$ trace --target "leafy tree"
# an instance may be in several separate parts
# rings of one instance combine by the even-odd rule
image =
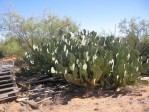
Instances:
[[[123,42],[124,43],[131,49],[133,49],[140,57],[141,62],[142,60],[142,64],[144,68],[144,70],[147,69],[145,70],[149,69],[149,63],[148,65],[149,55],[149,21],[145,20],[141,20],[138,18],[132,18],[132,19],[128,21],[127,19],[122,20],[119,24],[120,32],[124,34],[125,34],[126,37],[125,38]]]
[[[127,44],[129,47],[134,49],[140,53],[141,56],[142,54],[142,52],[145,52],[143,51],[149,48],[149,47],[148,47],[144,47],[147,45],[148,46],[149,42],[149,21],[145,20],[141,20],[138,18],[133,18],[129,20],[125,19],[120,22],[119,25],[120,32],[126,36],[125,42],[126,40],[127,42]]]
[[[20,42],[26,45],[26,50],[34,52],[33,45],[43,43],[49,41],[49,40],[52,36],[56,38],[59,33],[58,32],[59,30],[63,30],[63,32],[76,32],[78,29],[78,27],[75,22],[73,22],[71,18],[67,17],[63,18],[59,18],[59,17],[54,15],[54,14],[49,13],[40,18],[36,17],[30,17],[26,19],[22,16],[15,12],[5,12],[7,13],[2,13],[0,17],[0,32],[5,32],[5,37],[9,36],[10,37],[17,37],[19,41]],[[21,43],[20,45],[22,45]]]
[[[129,20],[125,19],[123,19],[119,24],[119,26],[120,32],[126,35],[133,34],[138,38],[139,38],[143,37],[148,36],[149,32],[149,21],[145,20],[141,20],[138,18],[133,18]]]
[[[24,54],[24,50],[22,46],[24,45],[20,45],[17,38],[15,37],[10,37],[12,38],[7,38],[3,44],[1,45],[3,45],[2,49],[5,54],[8,55],[12,55],[23,56]]]

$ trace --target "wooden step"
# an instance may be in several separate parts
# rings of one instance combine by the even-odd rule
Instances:
[[[8,71],[6,72],[0,72],[0,75],[6,74],[10,74],[12,72]]]
[[[9,77],[6,79],[0,79],[0,84],[2,82],[6,82],[13,81],[13,79]]]
[[[15,84],[11,82],[11,83],[2,84],[1,83],[0,88],[7,86],[10,86]]]
[[[14,80],[10,78],[6,80],[0,80],[0,84],[3,83],[7,83],[11,81],[12,81]]]
[[[4,67],[0,67],[0,70],[12,70],[12,68]]]
[[[0,76],[0,80],[1,82],[1,78],[8,78],[6,77],[11,78],[14,76],[12,75],[5,75],[3,76],[4,75]]]
[[[8,97],[4,98],[1,98],[0,101],[1,102],[12,99],[17,98],[17,96],[15,95],[13,96]]]
[[[2,92],[10,90],[18,90],[18,88],[16,87],[10,87],[6,88],[0,89],[0,92]]]
[[[18,92],[18,90],[13,90],[15,91],[11,91],[6,93],[0,94],[0,100],[2,98],[9,97],[9,96]]]

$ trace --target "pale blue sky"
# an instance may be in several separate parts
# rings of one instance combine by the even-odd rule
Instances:
[[[11,4],[14,10],[26,17],[33,15],[36,16],[40,16],[43,14],[43,10],[47,8],[48,9],[53,13],[61,17],[68,16],[72,18],[73,20],[79,24],[81,24],[81,28],[89,29],[91,30],[100,31],[104,28],[107,32],[112,31],[113,33],[115,24],[119,25],[118,24],[122,19],[127,18],[129,19],[133,17],[140,17],[143,19],[149,20],[149,0],[0,0],[0,11],[7,11],[9,7],[9,4]]]

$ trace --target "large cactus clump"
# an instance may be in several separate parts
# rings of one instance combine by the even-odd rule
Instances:
[[[108,51],[108,52],[112,52],[113,57],[111,61],[109,61],[109,65],[110,64],[112,68],[110,73],[106,78],[105,85],[109,85],[110,87],[117,88],[119,86],[124,86],[128,84],[134,84],[139,76],[143,68],[137,54],[134,50],[130,49],[126,46],[120,43],[120,39],[119,38],[115,38],[112,36],[108,37],[107,37],[104,42],[105,42],[104,49]]]
[[[57,40],[53,38],[51,38],[50,40],[50,44],[49,42],[45,43],[41,43],[41,45],[35,46],[37,45],[33,45],[34,52],[30,53],[25,52],[27,53],[25,53],[26,57],[26,61],[28,62],[30,71],[33,72],[41,74],[39,73],[45,73],[50,74],[55,72],[54,70],[55,60],[54,61],[55,57],[54,57],[56,53],[57,53],[55,47],[56,49],[57,44]]]
[[[128,84],[133,84],[135,83],[137,78],[139,77],[141,70],[143,70],[140,59],[138,58],[138,54],[133,50],[128,48],[128,47],[121,43],[119,38],[116,38],[112,36],[106,37],[99,37],[96,32],[92,31],[93,32],[89,32],[85,30],[77,34],[74,34],[70,33],[64,34],[61,30],[59,38],[50,37],[50,42],[49,42],[42,44],[38,47],[34,46],[34,53],[27,55],[29,54],[26,55],[28,59],[30,62],[30,67],[32,70],[49,73],[54,75],[64,77],[67,81],[76,85],[82,86],[88,88],[93,88],[98,85],[103,88],[105,87],[116,88],[119,86],[124,86]]]
[[[104,74],[109,74],[111,70],[111,68],[109,64],[106,62],[109,62],[111,60],[112,56],[110,52],[106,52],[102,47],[99,47],[100,39],[94,31],[92,32],[86,32],[86,30],[82,30],[84,31],[80,33],[74,37],[73,34],[69,33],[67,35],[63,36],[59,43],[57,51],[58,51],[58,55],[57,53],[56,58],[58,62],[55,66],[58,73],[64,74],[64,76],[68,82],[70,82],[80,86],[88,87],[92,87],[91,88],[96,86],[99,85],[100,80],[103,76],[104,78]]]

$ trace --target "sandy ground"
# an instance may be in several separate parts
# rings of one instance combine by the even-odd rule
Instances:
[[[39,109],[32,109],[29,105],[21,104],[23,103],[12,102],[1,104],[0,105],[0,112],[149,112],[149,85],[145,85],[139,84],[137,85],[129,88],[119,93],[116,93],[112,91],[103,92],[95,91],[97,92],[96,95],[92,95],[89,97],[85,97],[77,95],[68,100],[66,104],[62,104],[64,105],[58,103],[56,104],[51,103],[53,102],[48,101],[39,106]],[[65,96],[69,96],[72,94],[70,93]]]

